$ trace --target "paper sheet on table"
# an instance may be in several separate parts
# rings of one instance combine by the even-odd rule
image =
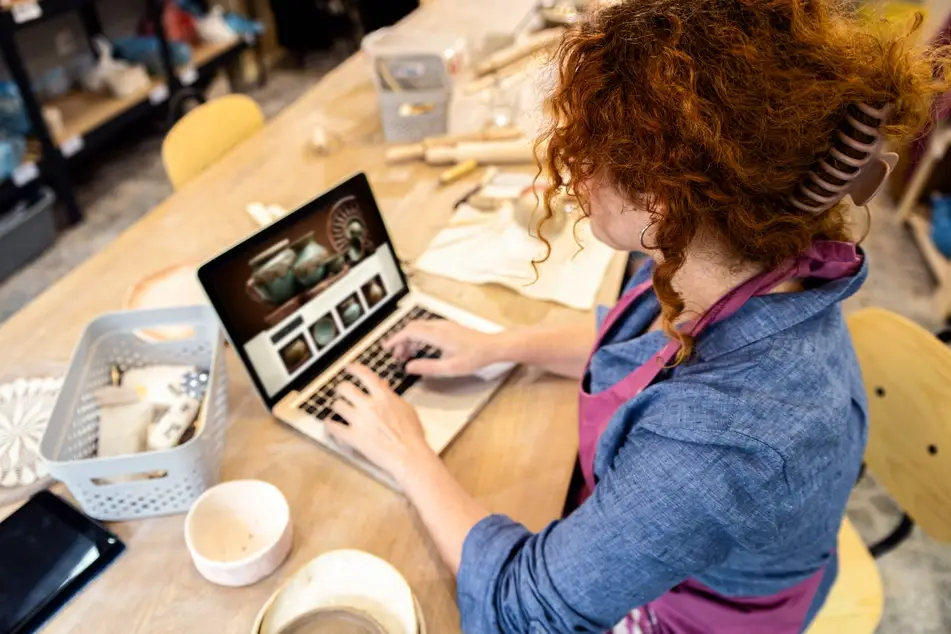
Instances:
[[[531,262],[545,254],[545,246],[514,221],[512,207],[507,205],[495,213],[485,213],[463,204],[452,217],[449,226],[440,231],[416,263],[418,270],[466,282],[480,284],[497,283],[533,299],[553,301],[573,308],[588,309],[593,308],[597,293],[615,251],[598,241],[591,233],[587,221],[579,222],[573,234],[573,220],[569,217],[563,231],[551,241],[552,251],[548,260],[539,265],[539,276],[536,282]]]

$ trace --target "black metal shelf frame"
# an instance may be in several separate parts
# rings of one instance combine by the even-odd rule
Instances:
[[[0,51],[9,69],[11,77],[18,86],[32,126],[32,134],[40,144],[42,157],[35,169],[29,167],[21,174],[29,178],[9,178],[0,183],[0,206],[5,207],[35,184],[37,180],[50,183],[65,208],[67,221],[71,224],[82,220],[82,211],[76,199],[69,172],[69,163],[105,146],[130,124],[151,116],[164,114],[170,105],[178,102],[177,95],[186,93],[193,98],[204,99],[200,87],[205,86],[218,69],[235,62],[242,51],[254,42],[238,38],[234,45],[194,68],[196,73],[185,82],[181,70],[173,66],[169,44],[163,26],[161,0],[144,0],[149,18],[155,26],[155,34],[159,42],[166,91],[156,95],[144,95],[140,102],[134,103],[100,125],[86,132],[70,145],[56,143],[42,114],[42,106],[32,89],[32,83],[15,40],[16,32],[56,16],[78,10],[91,50],[93,37],[104,33],[95,0],[42,0],[36,3],[27,3],[18,9],[17,5],[0,12]],[[173,112],[169,120],[173,120],[181,113]]]

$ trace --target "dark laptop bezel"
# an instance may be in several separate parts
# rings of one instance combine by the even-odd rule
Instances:
[[[198,268],[198,279],[224,328],[226,335],[240,358],[263,401],[270,410],[291,391],[303,389],[394,312],[398,304],[409,292],[408,282],[366,174],[361,172],[336,185],[324,193],[278,220],[233,245]],[[224,305],[216,291],[214,281],[220,268],[233,263],[228,260],[233,250],[253,242],[265,242],[296,221],[303,214],[318,212],[332,204],[335,200],[351,194],[362,194],[361,198],[372,201],[372,208],[364,211],[369,214],[375,214],[380,219],[384,234],[384,240],[393,253],[402,284],[402,289],[388,298],[356,328],[350,331],[298,376],[272,396],[268,395],[243,346],[235,343],[232,324]]]

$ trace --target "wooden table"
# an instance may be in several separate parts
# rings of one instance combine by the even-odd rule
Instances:
[[[471,180],[441,190],[435,187],[436,170],[420,165],[387,166],[384,162],[377,107],[365,58],[359,54],[338,67],[256,135],[180,191],[0,327],[0,347],[6,366],[68,357],[84,325],[103,312],[119,309],[125,292],[141,277],[177,262],[201,261],[256,229],[244,208],[254,200],[293,208],[356,171],[367,171],[402,259],[414,260],[450,215],[452,202],[473,184]],[[228,589],[209,584],[193,568],[184,543],[182,515],[111,525],[128,546],[126,554],[52,620],[43,632],[79,634],[121,631],[131,633],[248,632],[259,608],[282,581],[315,556],[334,548],[359,548],[387,559],[405,576],[419,597],[431,633],[459,632],[454,582],[407,501],[272,419],[260,403],[235,355],[229,350],[231,414],[222,479],[259,478],[277,485],[290,501],[296,538],[290,559],[272,577],[248,588]],[[506,513],[536,531],[560,514],[576,451],[576,388],[572,382],[520,370],[443,456],[461,483],[493,512]],[[411,281],[429,293],[508,326],[591,321],[590,314],[527,299],[500,287],[467,285],[419,273]],[[513,1],[438,0],[413,14],[397,28],[458,28],[470,33],[495,17],[486,4],[511,7]],[[321,112],[338,123],[345,144],[331,157],[316,156],[307,145]],[[615,299],[624,261],[619,256],[605,279],[599,300],[609,303]]]

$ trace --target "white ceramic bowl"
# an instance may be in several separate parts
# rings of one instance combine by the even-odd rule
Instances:
[[[208,489],[194,502],[185,519],[185,540],[195,566],[202,576],[214,583],[227,586],[243,586],[255,583],[275,571],[288,556],[292,541],[292,526],[288,504],[282,493],[272,484],[255,480],[237,480],[223,483]]]
[[[406,581],[394,567],[382,559],[358,550],[337,550],[328,552],[309,562],[292,576],[269,600],[261,610],[252,629],[252,634],[282,634],[293,630],[292,624],[309,614],[325,609],[341,608],[355,611],[367,615],[389,634],[416,634],[424,631],[415,599]]]

